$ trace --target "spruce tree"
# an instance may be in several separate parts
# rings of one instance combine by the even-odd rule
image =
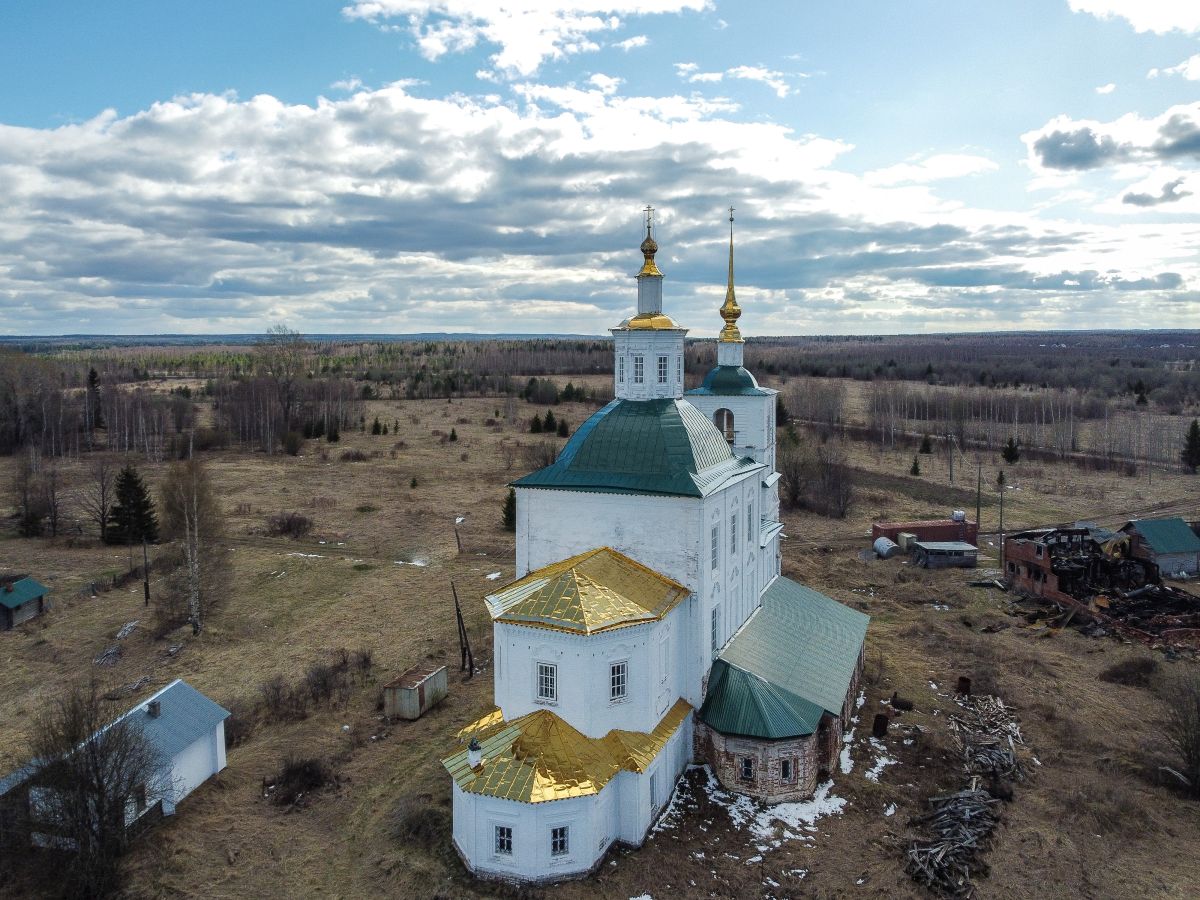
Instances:
[[[919,476],[921,473],[917,455],[914,455],[911,466],[910,471],[910,475],[915,476]]]
[[[103,428],[104,424],[100,406],[101,402],[99,376],[94,367],[89,370],[87,381],[87,400],[91,413],[91,426],[95,428]]]
[[[503,503],[502,512],[502,524],[504,529],[511,532],[515,531],[516,523],[516,498],[514,489],[510,488]]]
[[[118,474],[115,485],[115,501],[110,513],[110,524],[106,532],[106,540],[112,544],[131,544],[156,541],[158,537],[158,525],[152,498],[143,480],[133,465],[127,464]]]
[[[1018,443],[1011,435],[1006,444],[1002,449],[1001,454],[1004,460],[1010,464],[1014,464],[1019,461],[1021,454]]]
[[[932,443],[929,434],[924,434],[919,450],[920,454],[932,454]]]
[[[538,434],[543,432],[543,424],[539,415],[535,413],[530,425],[530,433]]]
[[[382,428],[380,420],[378,417],[375,417],[371,430],[371,434],[377,436],[382,434]]]
[[[567,421],[564,419],[558,419],[557,435],[564,438],[569,436],[569,429]]]
[[[454,442],[458,440],[456,429],[452,427],[449,437],[449,441]]]
[[[548,410],[543,422],[543,431],[554,434],[557,429],[557,421],[552,411]]]
[[[1181,453],[1181,458],[1184,465],[1190,472],[1195,473],[1200,467],[1200,421],[1193,419],[1185,435],[1184,447]]]

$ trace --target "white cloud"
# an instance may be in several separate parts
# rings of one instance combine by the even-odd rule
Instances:
[[[391,30],[391,20],[404,20],[422,55],[433,61],[447,54],[464,52],[483,42],[500,48],[490,59],[498,71],[510,77],[531,77],[545,62],[599,49],[595,36],[622,27],[622,16],[628,16],[701,11],[709,7],[709,0],[508,0],[504,4],[472,0],[354,0],[342,10],[348,18],[368,20]],[[642,45],[635,36],[618,45],[625,49]]]
[[[702,72],[695,62],[675,63],[676,74],[687,83],[719,83],[727,78],[760,82],[771,88],[781,100],[791,93],[792,89],[786,79],[790,77],[808,77],[800,73],[792,75],[758,66],[739,65],[722,71]]]
[[[1102,95],[1107,95],[1112,93],[1115,91],[1116,87],[1115,83],[1107,83],[1109,84],[1102,85],[1095,88],[1095,93]]]
[[[764,121],[745,121],[735,102],[702,96],[624,97],[609,76],[597,74],[582,88],[520,82],[502,96],[421,98],[398,84],[304,106],[268,97],[193,94],[123,117],[111,111],[83,123],[47,129],[0,126],[0,332],[79,332],[256,331],[282,319],[308,332],[502,330],[598,333],[627,314],[636,297],[628,277],[638,264],[639,210],[647,201],[658,207],[672,313],[703,336],[721,324],[713,312],[724,281],[724,207],[740,208],[744,326],[749,332],[942,330],[987,322],[1036,325],[1050,303],[1060,325],[1095,326],[1089,310],[1119,289],[1128,326],[1200,280],[1194,250],[1200,236],[1194,217],[1163,222],[1132,218],[1110,229],[962,206],[935,195],[939,179],[989,171],[989,161],[967,154],[934,154],[860,178],[836,168],[850,145]],[[1167,213],[1195,200],[1182,184],[1147,183]],[[1184,312],[1154,319],[1165,326],[1182,322]]]
[[[908,162],[869,172],[864,177],[868,184],[884,186],[903,184],[919,184],[980,174],[998,169],[997,164],[991,160],[977,155],[961,154],[934,154],[923,159]]]
[[[1135,113],[1129,113],[1111,122],[1091,120],[1074,120],[1065,115],[1057,116],[1039,129],[1025,133],[1020,137],[1027,145],[1030,165],[1037,171],[1077,172],[1109,166],[1143,162],[1179,160],[1200,160],[1200,101],[1171,107],[1157,117],[1145,118]]]
[[[615,43],[613,46],[626,52],[649,45],[649,37],[643,34],[633,36],[629,38]]]
[[[608,95],[614,94],[619,86],[623,83],[623,79],[606,75],[600,73],[596,73],[589,77],[589,83],[599,89],[603,94]]]
[[[1127,20],[1136,31],[1162,34],[1175,30],[1190,32],[1200,31],[1200,4],[1192,0],[1068,0],[1071,11],[1090,14],[1102,19],[1121,18]]]
[[[1192,56],[1175,66],[1160,69],[1155,67],[1148,72],[1147,77],[1152,78],[1163,76],[1178,75],[1187,80],[1200,81],[1200,53]]]
[[[330,89],[340,91],[353,92],[362,87],[364,82],[357,76],[353,76],[348,78],[336,81],[329,85]]]

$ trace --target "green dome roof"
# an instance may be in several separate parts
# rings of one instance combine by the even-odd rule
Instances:
[[[688,395],[739,395],[762,396],[770,395],[771,391],[761,388],[752,374],[742,366],[718,366],[709,371],[700,387],[687,392]]]
[[[723,435],[708,418],[685,400],[664,399],[643,401],[614,400],[589,418],[568,442],[554,464],[513,481],[513,486],[574,490],[704,496],[733,474],[759,465],[752,460],[735,457]]]

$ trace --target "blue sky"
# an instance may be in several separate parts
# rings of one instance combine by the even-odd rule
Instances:
[[[1039,2],[733,3],[709,0],[515,0],[503,6],[459,0],[46,3],[0,6],[0,248],[0,333],[252,331],[282,322],[307,332],[506,331],[601,332],[633,307],[640,207],[658,206],[667,308],[698,335],[715,333],[723,278],[724,207],[738,207],[738,288],[750,334],[868,333],[1046,328],[1200,327],[1200,4],[1154,0],[1043,0]]]

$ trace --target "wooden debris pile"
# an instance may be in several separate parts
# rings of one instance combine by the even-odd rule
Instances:
[[[972,876],[987,875],[988,867],[982,856],[1000,819],[1000,796],[1011,799],[1011,782],[1025,779],[1025,768],[1018,749],[1024,746],[1024,740],[1012,711],[997,697],[959,695],[954,699],[962,711],[948,717],[969,783],[963,791],[929,798],[930,812],[910,820],[909,825],[926,828],[928,837],[911,841],[906,853],[906,871],[912,878],[940,895],[953,898],[967,898],[973,894]]]
[[[999,697],[985,695],[976,697],[960,696],[955,700],[964,712],[949,716],[950,727],[954,733],[954,739],[963,758],[964,770],[968,775],[977,775],[1012,781],[1024,780],[1025,771],[1016,746],[1025,744],[1018,723]]]
[[[978,778],[974,778],[970,788],[956,793],[929,798],[930,812],[909,822],[914,825],[925,825],[932,833],[931,839],[912,841],[908,849],[906,870],[915,880],[941,895],[957,898],[970,897],[973,890],[972,876],[978,874],[987,875],[988,869],[979,852],[986,848],[992,832],[999,820],[998,801],[977,787]]]

